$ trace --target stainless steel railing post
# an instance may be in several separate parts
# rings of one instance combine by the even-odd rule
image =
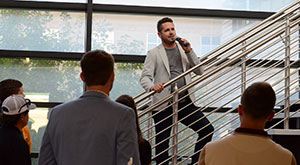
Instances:
[[[148,115],[149,115],[148,120],[148,128],[152,128],[153,124],[152,117],[152,112],[149,112]],[[152,129],[148,129],[147,131],[148,139],[151,137],[152,137],[153,131],[152,133]],[[152,144],[152,140],[154,139],[151,139],[150,144]],[[149,100],[153,99],[151,98],[153,97],[149,97]]]
[[[175,164],[177,163],[177,157],[178,143],[177,145],[178,141],[178,89],[177,84],[176,82],[174,87],[173,102],[173,112],[174,110],[173,120],[174,124],[173,129],[173,135],[174,133],[173,140],[173,151],[172,164],[176,165]]]
[[[286,28],[285,35],[286,33],[285,44],[285,68],[286,66],[285,73],[285,107],[286,109],[284,113],[284,117],[287,119],[284,122],[284,129],[289,129],[289,123],[290,99],[290,25],[289,14],[286,18]]]
[[[241,93],[243,93],[245,91],[246,87],[246,55],[247,57],[246,53],[241,59],[242,60],[241,73],[242,71],[241,78],[241,84],[242,82],[241,87]],[[246,50],[246,42],[245,40],[242,44],[243,47],[242,52],[245,52]]]

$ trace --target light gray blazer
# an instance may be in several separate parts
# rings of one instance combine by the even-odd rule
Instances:
[[[50,117],[42,142],[39,158],[39,165],[122,165],[126,165],[132,156],[135,165],[140,165],[139,157],[135,116],[134,111],[130,108],[110,100],[108,96],[103,93],[95,91],[87,91],[78,99],[55,107],[52,111]]]
[[[148,51],[144,64],[144,66],[140,80],[140,83],[142,86],[146,91],[150,91],[150,89],[154,84],[159,83],[165,82],[165,83],[169,81],[171,77],[168,59],[165,48],[164,48],[162,44],[155,48],[149,51]],[[185,53],[181,46],[176,42],[177,45],[179,49],[182,61],[182,65],[184,73],[187,70],[200,63],[194,51],[193,50],[189,53]],[[158,93],[154,94],[152,101],[153,104],[170,94],[171,90],[169,85],[160,93]],[[204,71],[204,67],[201,67],[195,70],[194,69],[194,73],[198,75],[202,74]],[[187,84],[191,82],[191,75],[189,74],[185,76],[185,81]],[[193,102],[195,101],[195,95],[191,93],[190,97]],[[167,106],[167,103],[166,103],[156,109],[157,110],[159,110]],[[193,89],[191,88],[187,91],[190,93]]]

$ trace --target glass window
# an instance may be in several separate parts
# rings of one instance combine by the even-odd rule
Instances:
[[[13,50],[32,50],[73,52],[84,52],[85,17],[85,13],[67,12],[61,11],[63,12],[48,11],[30,10],[8,9],[0,9],[0,49]]]
[[[209,0],[211,1],[203,0],[192,0],[187,3],[186,1],[178,0],[166,0],[162,1],[144,0],[125,0],[127,1],[121,0],[93,0],[94,3],[107,4],[133,5],[142,6],[168,7],[188,8],[205,9],[213,9],[232,10],[236,10],[259,11],[277,11],[287,5],[291,3],[297,1],[295,0],[241,0]]]
[[[61,2],[76,3],[85,3],[88,1],[86,0],[16,0],[19,1],[32,1],[47,2]]]
[[[211,122],[214,121],[216,122],[212,123],[214,127],[216,132],[215,132],[213,136],[213,140],[217,140],[221,138],[222,138],[228,134],[229,134],[233,131],[238,127],[239,127],[240,123],[239,116],[237,113],[231,113],[224,115],[224,113],[220,113],[216,112],[208,116],[208,118]],[[215,119],[220,118],[217,120]]]
[[[291,31],[289,39],[289,43],[290,43],[289,47],[286,47],[287,39],[285,34],[284,33],[280,35],[273,35],[279,30],[273,30],[263,31],[260,33],[256,35],[258,36],[265,35],[264,37],[260,38],[256,38],[254,41],[251,37],[251,39],[246,41],[246,44],[255,41],[253,44],[249,44],[246,48],[247,49],[252,49],[257,45],[262,42],[267,41],[269,41],[255,49],[251,52],[247,54],[248,57],[254,59],[276,60],[284,60],[287,54],[286,53],[286,48],[290,48],[290,54],[289,54],[291,61],[295,61],[299,60],[299,30],[299,26],[297,25],[293,27],[292,27],[290,31]],[[281,27],[278,29],[284,29],[284,27]],[[267,40],[271,38],[274,38],[270,40]],[[256,37],[255,35],[254,38]],[[283,61],[282,64],[284,63]]]
[[[112,90],[110,94],[111,99],[115,100],[115,99],[121,95],[126,94],[131,96],[135,96],[140,93],[144,91],[139,82],[143,66],[143,64],[141,63],[116,63],[115,66],[115,79],[114,84]]]
[[[236,107],[240,104],[241,90],[241,81],[242,76],[240,67],[226,67],[218,73],[200,82],[199,84],[195,85],[195,89],[197,89],[196,96],[197,103],[202,107],[228,107],[226,108]],[[285,71],[281,68],[254,67],[246,67],[246,82],[247,87],[253,83],[261,81],[265,81],[271,84],[275,91],[277,91],[276,95],[277,99],[277,104],[282,105],[285,103],[283,101],[284,97],[284,89],[285,83],[284,79],[285,75]],[[298,96],[299,90],[299,72],[295,69],[290,69],[290,96],[291,102],[295,101],[300,98]],[[211,68],[207,68],[207,72],[210,72],[216,69],[216,66]],[[204,86],[203,84],[208,84]]]
[[[20,59],[4,58],[0,58],[0,81],[9,78],[20,80],[23,84],[25,96],[35,102],[64,102],[76,99],[83,93],[83,84],[79,76],[81,70],[80,67],[79,61],[48,60],[33,59],[25,58]],[[131,96],[135,96],[143,91],[139,81],[143,64],[139,63],[116,63],[115,68],[115,81],[110,96],[113,101],[122,94],[127,94]],[[41,142],[48,120],[49,113],[48,112],[49,108],[37,108],[36,110],[30,111],[29,118],[30,116],[29,127],[31,129],[32,145],[32,152],[39,152]]]
[[[256,72],[247,75],[247,80],[253,79],[252,80],[252,81],[248,83],[249,85],[255,82],[260,81],[266,81],[273,85],[276,82],[281,81],[275,85],[272,86],[273,88],[276,92],[276,104],[283,106],[284,104],[285,94],[284,90],[285,84],[285,80],[283,79],[287,76],[285,76],[285,71],[283,68],[279,68],[268,70],[265,68],[255,68]],[[290,96],[291,104],[294,102],[299,99],[299,90],[298,88],[300,84],[299,79],[299,77],[300,73],[296,70],[298,69],[290,69]]]
[[[220,37],[216,36],[218,37],[213,37],[211,38],[212,42],[212,45],[220,45]]]
[[[82,94],[83,89],[83,85],[79,77],[80,71],[80,66],[79,61],[48,60],[40,59],[20,58],[16,59],[6,58],[0,58],[0,81],[10,78],[19,80],[23,83],[24,89],[24,93],[34,101],[51,102],[63,102],[72,100],[76,98]]]
[[[207,36],[203,36],[202,39],[202,44],[205,45],[210,45],[210,37]]]
[[[151,49],[160,44],[160,39],[157,35],[156,25],[158,20],[165,16],[134,15],[132,14],[110,14],[98,13],[93,15],[92,49],[103,49],[115,54],[121,54],[144,55]],[[240,28],[234,28],[234,24],[237,22],[245,22],[250,19],[235,19],[213,18],[191,17],[172,16],[178,37],[186,38],[191,44],[193,49],[198,56],[203,56],[202,49],[203,44],[201,39],[203,35],[210,38],[203,39],[208,43],[206,45],[212,45],[206,50],[210,50],[216,47],[254,25],[255,25],[261,21],[251,19],[248,24],[240,24]],[[241,20],[243,21],[236,21]]]
[[[46,108],[36,108],[36,109],[29,112],[29,116],[28,127],[29,127],[32,141],[32,145],[31,152],[34,153],[39,153],[42,140],[44,134],[48,121],[50,113],[50,109]]]
[[[220,44],[220,36],[202,36],[202,49],[201,54],[203,55],[208,53],[219,46],[220,46],[221,42]]]
[[[0,58],[0,81],[10,78],[19,80],[23,83],[25,95],[33,101],[40,102],[64,102],[73,100],[79,97],[83,92],[83,84],[79,76],[81,71],[80,65],[79,61],[46,60],[25,58],[21,59],[16,59]],[[143,65],[142,63],[115,63],[115,79],[113,88],[110,94],[111,98],[115,99],[123,94],[134,96],[144,91],[139,82]]]
[[[160,44],[161,44],[161,40],[158,36],[157,33],[148,33],[147,36],[148,36],[147,43],[147,51],[148,51],[154,48]]]
[[[157,40],[159,40],[157,34],[153,33],[148,33],[148,43],[157,43]]]

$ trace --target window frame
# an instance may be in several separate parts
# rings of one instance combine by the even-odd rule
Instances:
[[[11,9],[39,10],[70,11],[80,11],[86,13],[86,19],[85,48],[85,52],[91,50],[92,34],[92,17],[93,13],[101,12],[102,13],[113,13],[136,14],[157,15],[182,16],[196,16],[216,18],[238,18],[265,19],[274,14],[274,12],[265,12],[247,11],[225,10],[198,9],[182,8],[168,8],[164,7],[142,6],[113,5],[103,4],[93,4],[92,0],[87,0],[87,3],[73,3],[51,2],[18,1],[4,0],[0,0],[0,9],[4,8]],[[0,58],[24,58],[22,57],[40,58],[68,60],[80,60],[84,52],[70,52],[72,53],[64,52],[40,51],[30,51],[10,50],[6,50],[0,49]],[[113,54],[116,62],[139,63],[143,63],[145,59],[146,55],[135,55]],[[51,108],[62,103],[63,102],[49,102],[45,103],[39,102],[34,102],[38,107]],[[31,158],[38,158],[38,153],[31,153]],[[300,67],[300,62],[298,62],[291,67]],[[226,108],[221,110],[226,111]]]

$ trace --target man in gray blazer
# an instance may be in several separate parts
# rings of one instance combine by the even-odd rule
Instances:
[[[181,38],[181,43],[175,42],[176,32],[172,19],[165,17],[158,21],[157,28],[159,37],[161,38],[162,44],[153,49],[148,52],[140,80],[142,87],[147,91],[155,91],[156,93],[153,97],[153,104],[167,96],[174,91],[174,86],[164,88],[164,83],[178,76],[195,65],[199,64],[199,61],[195,53],[192,49],[190,43],[186,40]],[[215,130],[208,120],[205,116],[201,121],[194,122],[204,116],[201,111],[197,111],[198,108],[195,104],[195,95],[192,93],[193,89],[188,90],[179,95],[179,99],[185,97],[179,103],[179,109],[186,106],[187,107],[179,112],[178,120],[180,120],[193,112],[193,114],[180,122],[184,124],[198,133],[198,140]],[[155,123],[156,139],[156,144],[158,144],[155,149],[157,155],[156,159],[157,165],[169,158],[168,152],[169,142],[168,137],[170,137],[171,128],[165,129],[172,125],[172,115],[173,111],[172,106],[166,108],[169,103],[165,103],[153,111],[153,118]],[[199,151],[207,142],[211,141],[212,135],[211,135],[196,143],[195,149],[195,153],[192,157],[192,163],[198,162]],[[177,81],[178,89],[191,82],[191,75],[189,74]],[[193,72],[199,75],[203,73],[203,67],[200,67]],[[209,125],[200,131],[198,130],[207,125]],[[167,162],[163,164],[168,164]]]
[[[139,157],[137,136],[134,111],[128,107],[122,105],[109,99],[109,93],[112,88],[114,80],[114,60],[112,56],[104,51],[98,50],[87,52],[81,59],[81,65],[82,71],[80,75],[82,81],[86,84],[87,90],[81,97],[76,100],[54,107],[50,115],[50,117],[42,142],[39,159],[39,165],[57,164],[60,165],[127,165],[131,157],[135,165],[140,165]]]

